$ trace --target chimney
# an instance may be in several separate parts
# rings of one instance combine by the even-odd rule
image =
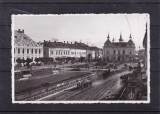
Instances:
[[[67,43],[68,45],[68,40]]]
[[[71,43],[72,45],[72,42]]]
[[[65,44],[65,41],[64,42]]]
[[[23,28],[22,33],[24,33],[24,29]]]

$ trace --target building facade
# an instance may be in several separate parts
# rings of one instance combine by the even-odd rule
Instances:
[[[54,41],[44,41],[43,43],[41,42],[36,42],[33,40],[28,36],[24,33],[24,30],[20,30],[20,29],[14,31],[14,63],[18,63],[15,61],[19,58],[23,60],[25,60],[28,58],[32,59],[33,62],[35,59],[36,58],[41,58],[43,57],[56,59],[54,58],[64,58],[71,57],[78,58],[83,57],[87,59],[90,57],[91,61],[92,60],[101,56],[102,56],[102,50],[96,47],[91,47],[85,44],[86,43],[78,42],[71,43],[67,42],[58,42],[58,40]]]
[[[16,64],[16,61],[18,58],[26,60],[28,58],[32,59],[34,62],[35,58],[37,58],[43,57],[43,44],[39,42],[40,43],[38,43],[33,40],[28,36],[24,33],[24,30],[22,30],[18,29],[20,30],[15,30],[14,33],[14,61]]]
[[[92,59],[95,59],[96,57],[96,56],[97,52],[96,54],[97,49],[100,49],[96,47],[95,48],[91,47],[90,47],[87,45],[83,43],[79,42],[70,43],[63,41],[65,42],[61,42],[53,41],[55,42],[48,41],[44,41],[44,57],[49,57],[54,58],[54,59],[58,57],[60,58],[65,57],[63,58],[72,57],[78,58],[83,57],[87,59],[88,59],[89,56],[91,60]]]
[[[74,58],[86,57],[86,50],[83,46],[82,48],[76,41],[74,44],[66,42],[67,43],[63,42],[59,42],[55,41],[54,42],[48,41],[44,41],[44,57],[50,57],[56,59],[54,58],[60,57],[58,58],[65,57],[76,57]]]
[[[111,43],[109,35],[108,33],[107,40],[104,44],[103,49],[103,59],[104,59],[108,62],[130,62],[132,61],[135,54],[135,45],[133,41],[132,42],[132,38],[130,34],[129,40],[128,42],[124,42],[124,41],[121,34],[120,35],[119,42],[114,42],[114,38],[112,42]]]

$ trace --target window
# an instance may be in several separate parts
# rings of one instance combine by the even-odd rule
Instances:
[[[115,49],[113,53],[116,54],[116,53]]]
[[[56,49],[56,51],[56,56],[58,53]]]
[[[18,48],[18,54],[20,54],[20,48]]]
[[[35,54],[37,54],[37,49],[35,49]]]
[[[125,54],[125,50],[123,50],[123,54]]]
[[[118,50],[118,54],[120,54],[120,50]]]
[[[29,53],[29,49],[27,49],[27,55]]]
[[[52,56],[53,55],[53,51],[51,51]]]
[[[132,54],[130,51],[130,56]]]
[[[14,49],[14,54],[15,52],[15,47]]]
[[[41,54],[41,49],[39,49],[39,54]]]
[[[33,55],[33,48],[31,52]]]
[[[24,54],[24,49],[23,47],[22,53]]]

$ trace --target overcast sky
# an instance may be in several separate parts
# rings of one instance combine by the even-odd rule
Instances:
[[[23,29],[24,29],[25,33],[34,40],[38,42],[39,41],[48,40],[52,40],[52,38],[57,38],[59,42],[60,41],[70,41],[68,42],[80,41],[86,43],[87,43],[91,46],[96,46],[100,48],[102,48],[107,38],[108,32],[110,36],[110,40],[114,38],[117,43],[121,32],[123,40],[128,42],[130,33],[131,33],[132,37],[132,40],[135,42],[137,50],[139,47],[142,47],[142,43],[144,36],[146,28],[146,21],[147,15],[145,14],[81,14],[77,15],[73,14],[69,14],[65,15],[17,15],[12,18],[12,25],[14,30]]]

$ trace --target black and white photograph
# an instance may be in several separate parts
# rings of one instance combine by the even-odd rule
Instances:
[[[120,14],[50,14],[38,15],[24,14],[12,15],[12,52],[12,85],[12,103],[33,103],[37,104],[44,103],[66,103],[64,104],[73,103],[150,103],[150,16],[146,13],[135,13],[127,14]]]

